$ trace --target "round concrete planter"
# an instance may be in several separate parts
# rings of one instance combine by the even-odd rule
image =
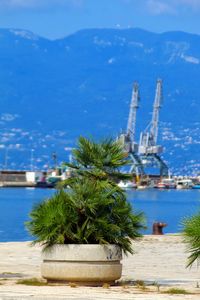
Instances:
[[[41,268],[41,272],[43,277],[49,281],[56,281],[75,282],[79,284],[90,285],[101,285],[104,283],[108,283],[112,284],[121,277],[122,270],[122,266],[120,262],[122,258],[122,252],[120,247],[116,245],[95,245],[91,244],[87,245],[70,244],[68,245],[55,245],[48,250],[43,253],[43,262]]]

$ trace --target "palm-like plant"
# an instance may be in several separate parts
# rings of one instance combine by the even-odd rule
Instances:
[[[188,258],[188,262],[187,266],[191,266],[196,260],[198,264],[200,261],[200,212],[197,214],[183,220],[183,230],[184,240],[188,245],[188,251],[191,253],[189,257]]]
[[[57,244],[117,244],[126,252],[134,253],[131,246],[131,240],[141,236],[140,231],[144,226],[144,218],[142,213],[134,214],[130,205],[126,200],[126,196],[122,190],[118,187],[114,180],[122,176],[120,172],[119,167],[127,164],[126,157],[120,144],[111,140],[105,141],[98,144],[80,137],[78,149],[74,150],[74,162],[71,166],[75,172],[73,177],[67,180],[64,185],[69,187],[66,190],[62,188],[51,198],[35,206],[30,215],[31,219],[27,224],[28,229],[32,235],[36,236],[34,243],[38,242],[43,244],[47,247]]]
[[[78,175],[82,175],[96,178],[102,180],[109,180],[114,181],[124,179],[130,179],[132,176],[120,172],[120,168],[130,163],[130,162],[127,158],[127,154],[124,152],[123,147],[120,143],[115,141],[111,139],[107,139],[101,142],[102,143],[97,143],[92,140],[87,139],[80,136],[77,148],[73,150],[73,164],[66,164],[75,172],[76,176]]]

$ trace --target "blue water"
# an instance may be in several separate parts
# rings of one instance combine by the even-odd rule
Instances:
[[[138,211],[142,211],[146,214],[148,228],[145,232],[146,234],[151,233],[152,223],[155,221],[161,221],[166,223],[169,225],[163,231],[167,233],[172,233],[180,231],[180,221],[184,216],[188,216],[198,211],[200,207],[200,190],[165,190],[161,191],[154,189],[149,190],[136,190],[127,192],[129,200],[133,206],[134,209]],[[34,204],[53,194],[56,191],[49,189],[38,189],[16,188],[0,188],[0,242],[11,241],[24,241],[32,239],[24,227],[24,222],[28,220],[28,215]]]
[[[147,220],[147,224],[148,228],[145,233],[148,234],[152,232],[152,226],[153,222],[162,222],[167,223],[167,227],[163,228],[165,233],[175,233],[181,231],[181,226],[180,224],[182,219],[187,216],[190,216],[200,210],[200,190],[164,190],[150,189],[148,190],[139,191],[134,191],[128,192],[128,198],[132,205],[135,210],[144,212]]]

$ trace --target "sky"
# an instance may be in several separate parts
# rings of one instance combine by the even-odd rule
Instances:
[[[0,28],[13,28],[29,30],[41,36],[52,39],[61,38],[82,29],[91,28],[123,28],[137,27],[155,32],[161,32],[177,30],[200,34],[200,0],[0,0]]]

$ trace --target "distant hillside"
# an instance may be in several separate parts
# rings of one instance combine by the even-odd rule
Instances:
[[[16,29],[0,29],[0,36],[0,163],[0,169],[6,164],[5,157],[6,152],[8,168],[28,168],[30,164],[30,152],[34,149],[34,163],[39,169],[52,164],[51,156],[52,152],[57,151],[59,160],[64,160],[68,158],[68,147],[72,147],[80,134],[97,137],[106,136],[115,136],[126,127],[133,80],[139,81],[141,102],[137,117],[137,137],[141,129],[145,128],[150,120],[155,90],[156,78],[162,78],[164,86],[164,100],[161,116],[159,139],[166,149],[164,157],[168,162],[172,171],[186,174],[200,170],[200,118],[200,91],[199,87],[200,69],[200,36],[181,32],[168,32],[161,34],[157,34],[138,29],[119,30],[115,29],[93,29],[80,31],[63,39],[52,41],[42,38],[27,31]]]

